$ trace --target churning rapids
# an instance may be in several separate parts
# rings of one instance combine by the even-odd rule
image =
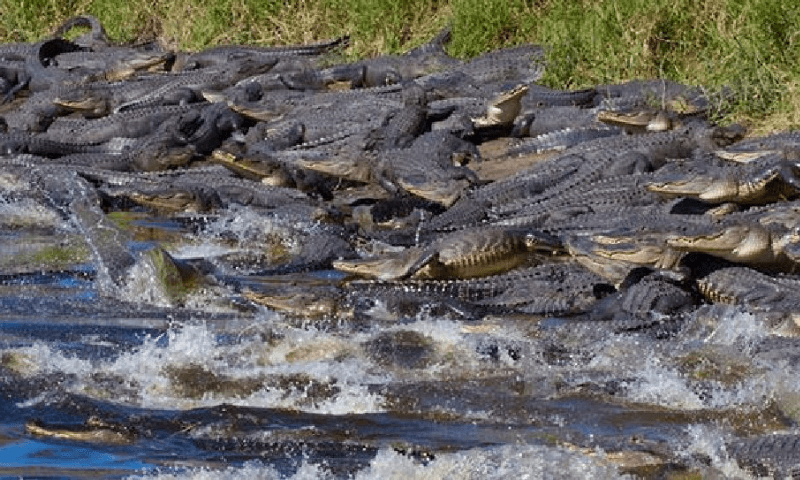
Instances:
[[[716,127],[705,118],[714,101],[701,90],[659,80],[563,92],[536,85],[544,67],[541,48],[527,44],[462,62],[445,54],[448,31],[406,54],[336,64],[347,40],[273,49],[229,45],[189,55],[151,44],[116,45],[92,16],[69,20],[54,36],[33,44],[0,45],[0,306],[0,478],[600,478],[751,478],[800,472],[800,341],[797,337],[796,261],[800,261],[798,135],[743,140],[737,127]],[[59,36],[77,26],[90,32],[70,41]]]

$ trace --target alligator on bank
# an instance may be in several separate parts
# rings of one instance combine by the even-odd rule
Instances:
[[[796,335],[795,275],[800,255],[796,133],[742,140],[741,128],[716,126],[707,116],[708,102],[698,89],[658,80],[563,91],[536,84],[543,68],[542,48],[524,44],[463,61],[445,54],[446,32],[407,54],[336,64],[330,50],[346,47],[346,38],[303,46],[274,47],[224,46],[193,53],[146,45],[123,45],[108,40],[96,19],[80,16],[61,27],[56,37],[77,26],[89,29],[88,38],[60,38],[0,49],[0,90],[9,100],[0,107],[0,222],[4,239],[23,239],[3,254],[4,279],[28,281],[37,271],[79,276],[97,286],[99,295],[115,299],[136,268],[165,267],[151,278],[175,287],[158,319],[177,311],[191,317],[187,290],[202,289],[217,300],[212,305],[257,314],[268,325],[308,326],[340,335],[373,335],[346,352],[379,368],[436,376],[441,354],[450,369],[464,351],[440,353],[432,346],[437,334],[416,332],[443,317],[470,334],[498,328],[499,336],[472,346],[491,367],[479,375],[519,374],[507,401],[540,404],[530,391],[542,388],[549,399],[588,392],[625,412],[632,400],[621,395],[646,380],[638,363],[619,373],[618,360],[650,352],[670,373],[681,370],[672,360],[706,341],[702,316],[709,304],[735,304],[735,312],[747,311],[769,335]],[[86,422],[71,429],[30,422],[26,434],[83,440],[119,432],[113,422]],[[710,393],[701,391],[693,411],[668,410],[688,422],[704,422]],[[540,366],[559,371],[559,377],[539,383]],[[22,205],[39,216],[7,213]],[[52,302],[42,302],[42,312],[57,314]],[[693,460],[663,455],[678,466]],[[210,392],[184,383],[184,392]],[[788,442],[763,443],[780,451]],[[714,389],[698,381],[690,387]]]

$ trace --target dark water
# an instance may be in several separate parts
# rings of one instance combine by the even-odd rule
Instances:
[[[642,333],[614,333],[567,319],[491,318],[472,323],[428,315],[363,323],[342,319],[297,318],[221,300],[234,295],[218,285],[200,288],[178,309],[159,291],[153,272],[138,264],[119,291],[103,290],[95,265],[88,261],[54,273],[16,271],[3,276],[0,285],[0,478],[220,478],[506,478],[524,471],[532,478],[607,478],[632,474],[655,478],[681,474],[748,476],[729,455],[727,442],[767,432],[794,430],[798,401],[797,364],[791,356],[763,356],[759,344],[775,338],[754,316],[728,308],[703,308],[674,335],[665,339]],[[219,224],[229,231],[255,228],[244,210],[193,235],[159,222],[140,223],[149,236],[173,237],[169,245],[176,256],[213,258],[228,247],[220,239]],[[265,223],[257,227],[276,235],[280,227]],[[790,338],[783,351],[794,352]]]

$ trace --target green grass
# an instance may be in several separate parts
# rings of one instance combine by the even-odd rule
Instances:
[[[464,59],[496,48],[527,42],[548,46],[548,66],[542,83],[556,88],[578,88],[639,78],[662,77],[719,91],[727,86],[737,97],[721,111],[724,121],[743,121],[760,133],[800,126],[798,103],[800,81],[800,5],[778,0],[607,0],[603,1],[521,0],[490,1],[482,0],[327,0],[244,0],[123,2],[119,0],[8,0],[0,13],[0,41],[33,41],[43,37],[76,11],[94,14],[103,22],[112,38],[122,41],[141,40],[157,36],[176,48],[195,50],[222,43],[243,43],[265,45],[304,43],[351,34],[351,46],[344,55],[349,59],[406,51],[427,40],[446,24],[453,24],[453,39],[448,48],[451,54]]]

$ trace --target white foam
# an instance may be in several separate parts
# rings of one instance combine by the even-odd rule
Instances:
[[[479,479],[483,480],[515,478],[520,480],[533,479],[576,479],[597,478],[608,479],[629,477],[620,475],[612,464],[604,459],[603,451],[592,452],[591,455],[558,447],[523,445],[508,445],[482,449],[475,449],[452,453],[437,453],[434,459],[424,463],[387,448],[380,449],[369,465],[353,476],[354,480],[378,480]],[[240,467],[228,467],[224,469],[196,468],[177,473],[164,473],[158,472],[127,478],[166,480],[200,480],[226,478],[305,480],[335,478],[322,466],[304,461],[292,475],[282,475],[272,467],[254,462],[249,462]]]
[[[726,311],[719,317],[717,325],[713,330],[704,340],[706,343],[718,345],[750,345],[754,342],[761,339],[769,334],[764,322],[758,320],[754,315],[731,308]]]
[[[707,425],[689,425],[687,429],[689,442],[686,447],[677,451],[678,455],[686,458],[689,465],[698,463],[692,459],[698,456],[710,459],[710,467],[720,473],[726,478],[748,479],[754,477],[740,468],[736,461],[730,458],[725,445],[725,433]]]
[[[17,225],[28,225],[40,227],[47,227],[66,228],[68,227],[56,211],[30,198],[25,198],[17,200],[8,200],[0,196],[0,219],[2,219],[3,223]]]
[[[121,300],[136,304],[141,303],[156,306],[167,307],[172,306],[172,302],[170,301],[153,263],[147,259],[147,255],[141,255],[133,266],[128,269],[126,276],[116,294]]]
[[[126,480],[144,479],[155,480],[217,480],[222,478],[230,480],[277,480],[283,478],[278,471],[271,467],[255,462],[248,462],[240,467],[228,467],[224,469],[214,469],[206,467],[198,468],[192,468],[180,471],[166,471],[156,470],[136,476],[127,476]]]
[[[595,452],[591,455],[558,447],[527,445],[507,445],[483,449],[473,449],[460,452],[436,455],[435,459],[424,465],[408,458],[389,449],[380,450],[370,466],[355,476],[355,480],[388,479],[417,479],[444,478],[456,480],[461,479],[537,479],[554,478],[571,479],[602,478],[606,479],[621,478],[614,466],[604,460],[602,452]]]
[[[216,219],[207,223],[197,238],[197,245],[204,245],[218,243],[220,239],[225,239],[229,242],[230,237],[234,238],[240,243],[257,242],[261,245],[266,237],[279,241],[285,247],[293,251],[299,248],[293,234],[286,226],[275,222],[273,218],[256,212],[252,209],[236,205],[232,205],[226,212]]]

